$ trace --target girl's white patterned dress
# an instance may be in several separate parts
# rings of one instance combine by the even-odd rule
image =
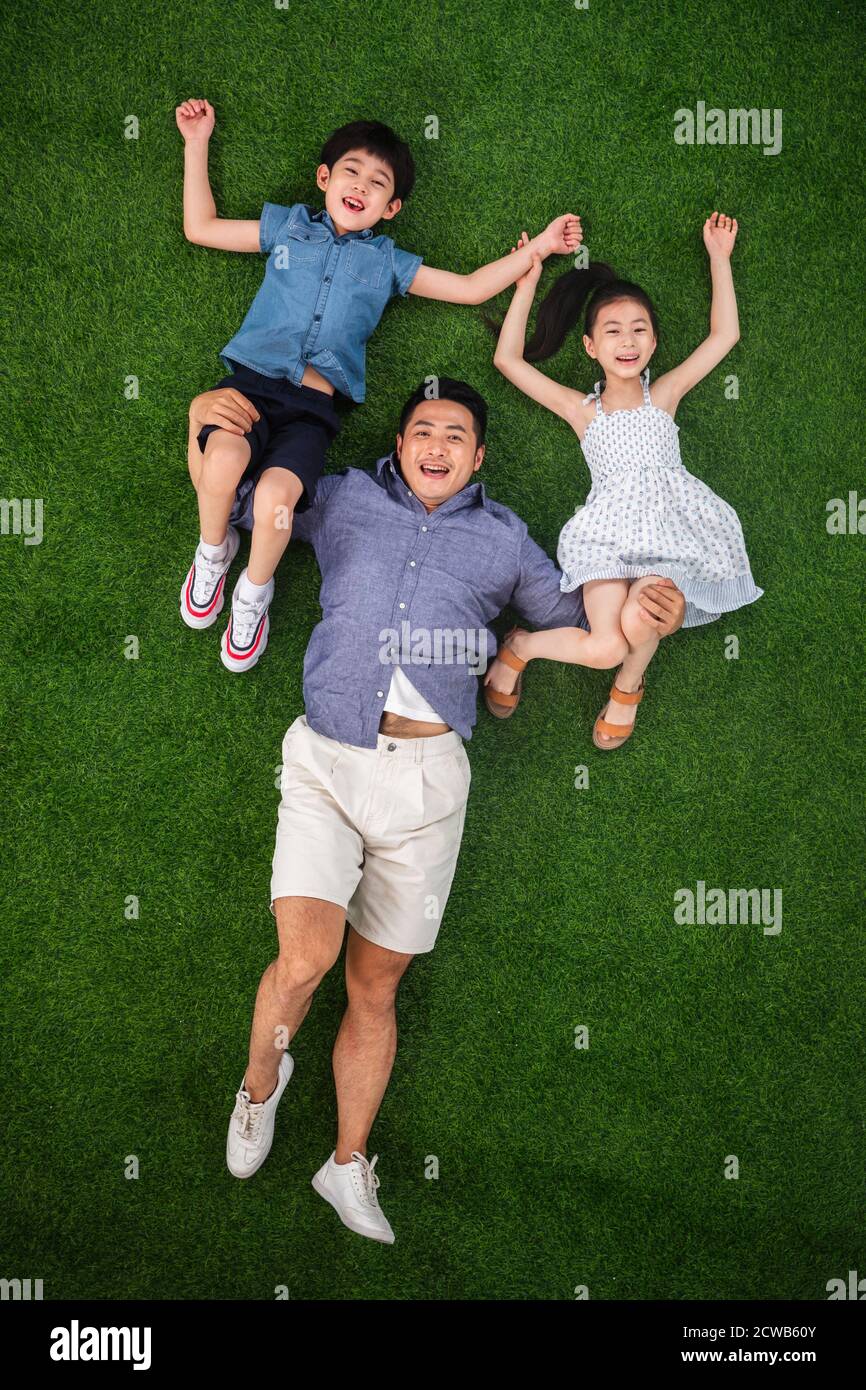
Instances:
[[[556,557],[563,573],[559,587],[566,593],[591,580],[657,574],[674,580],[687,601],[683,627],[703,624],[763,596],[752,577],[740,523],[735,510],[682,465],[677,425],[668,413],[651,403],[648,367],[641,375],[645,406],[606,413],[602,410],[600,381],[594,387],[596,414],[580,443],[592,477],[591,493],[561,530]]]

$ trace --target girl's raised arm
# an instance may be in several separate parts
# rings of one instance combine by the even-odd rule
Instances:
[[[579,393],[552,380],[524,359],[526,327],[542,265],[540,257],[533,254],[530,269],[517,280],[509,309],[502,325],[493,363],[504,376],[531,398],[564,419],[576,429],[582,397]],[[524,232],[518,242],[518,248],[528,243],[528,236]]]
[[[672,414],[681,398],[720,363],[740,338],[737,306],[730,261],[738,229],[737,220],[715,211],[704,223],[703,238],[709,256],[712,281],[712,298],[709,334],[694,352],[678,366],[658,378],[652,387],[656,402]]]

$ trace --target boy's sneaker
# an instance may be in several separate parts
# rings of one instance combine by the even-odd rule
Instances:
[[[226,1148],[226,1160],[230,1173],[239,1178],[246,1178],[254,1174],[267,1158],[273,1140],[276,1108],[293,1071],[293,1059],[286,1050],[280,1061],[277,1085],[272,1095],[262,1102],[253,1103],[244,1087],[245,1079],[236,1095],[236,1101],[229,1125]]]
[[[227,573],[237,553],[240,543],[239,533],[233,526],[228,525],[225,557],[220,560],[209,559],[203,554],[201,540],[196,551],[194,560],[184,582],[180,597],[180,613],[184,622],[191,628],[202,629],[211,626],[219,616],[224,604],[224,586]]]
[[[263,595],[257,599],[248,597],[245,584],[247,573],[246,567],[242,572],[233,592],[230,619],[221,641],[221,659],[226,668],[234,672],[242,672],[255,665],[267,646],[269,627],[268,610],[275,591],[274,578],[270,579]]]
[[[380,1184],[378,1175],[373,1171],[378,1155],[369,1161],[357,1151],[353,1151],[350,1163],[343,1165],[335,1164],[335,1150],[312,1179],[314,1190],[333,1206],[343,1223],[354,1232],[383,1243],[395,1243],[394,1233],[378,1204],[376,1192]]]

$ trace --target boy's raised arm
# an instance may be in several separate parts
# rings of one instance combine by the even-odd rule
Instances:
[[[464,275],[421,265],[409,287],[409,293],[447,302],[478,305],[488,300],[512,284],[530,269],[533,253],[543,259],[550,254],[573,254],[582,241],[582,232],[579,215],[565,214],[553,220],[546,229],[517,251]]]
[[[215,109],[205,100],[193,99],[182,102],[176,109],[176,122],[185,143],[185,162],[183,204],[185,237],[193,243],[219,249],[250,252],[260,252],[259,220],[232,220],[218,217],[210,186],[208,172],[208,148],[215,121]]]

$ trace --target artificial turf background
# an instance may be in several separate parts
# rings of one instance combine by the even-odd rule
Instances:
[[[41,3],[3,13],[4,211],[3,496],[45,498],[43,544],[0,536],[5,918],[2,1277],[44,1278],[46,1298],[270,1298],[279,1283],[295,1298],[570,1299],[582,1284],[594,1299],[825,1299],[827,1279],[864,1271],[863,612],[864,535],[827,535],[825,503],[862,485],[864,244],[859,199],[863,44],[859,3],[606,3],[338,3],[238,0],[174,6],[109,2],[88,11]],[[678,411],[684,463],[738,509],[762,600],[728,619],[669,640],[652,665],[633,743],[606,759],[589,742],[608,675],[537,663],[516,718],[500,726],[482,711],[469,750],[474,780],[461,859],[436,951],[414,962],[400,988],[398,1060],[371,1142],[397,1244],[388,1249],[350,1234],[308,1185],[335,1141],[330,1051],[345,997],[339,964],[325,980],[291,1049],[296,1061],[269,1161],[250,1184],[233,1181],[224,1165],[225,1128],[243,1071],[255,988],[276,944],[267,904],[282,733],[302,709],[302,653],[319,610],[313,551],[291,545],[279,572],[269,650],[258,668],[233,681],[218,660],[219,631],[191,633],[178,618],[178,593],[199,533],[185,450],[187,401],[224,374],[218,356],[259,286],[264,261],[188,245],[181,230],[182,144],[172,113],[184,96],[208,96],[218,112],[210,174],[221,214],[258,217],[263,201],[316,200],[313,173],[325,134],[359,114],[387,120],[413,145],[418,188],[389,231],[433,265],[469,271],[564,210],[580,211],[590,249],[654,295],[663,325],[653,376],[682,358],[707,331],[710,283],[699,229],[714,207],[737,215],[742,229],[734,259],[742,341]],[[368,350],[368,403],[348,416],[330,467],[370,463],[389,448],[401,402],[431,372],[466,377],[492,406],[485,482],[549,551],[589,482],[574,435],[498,376],[479,311],[413,299],[390,306]],[[675,145],[673,112],[697,104],[783,109],[783,150]],[[674,892],[696,884],[783,889],[783,927],[674,925]],[[548,369],[589,389],[594,377],[575,338]],[[724,399],[726,373],[740,376],[740,400]],[[126,895],[140,896],[140,920],[124,920]],[[589,1026],[590,1049],[574,1049],[575,1025]],[[439,1156],[440,1180],[424,1180],[426,1156]],[[740,659],[724,659],[726,635],[739,636]],[[128,374],[140,378],[140,399],[123,398]],[[140,659],[124,659],[127,635],[139,636]],[[422,136],[428,114],[440,119],[439,140]],[[139,116],[140,138],[123,138],[127,115]]]

